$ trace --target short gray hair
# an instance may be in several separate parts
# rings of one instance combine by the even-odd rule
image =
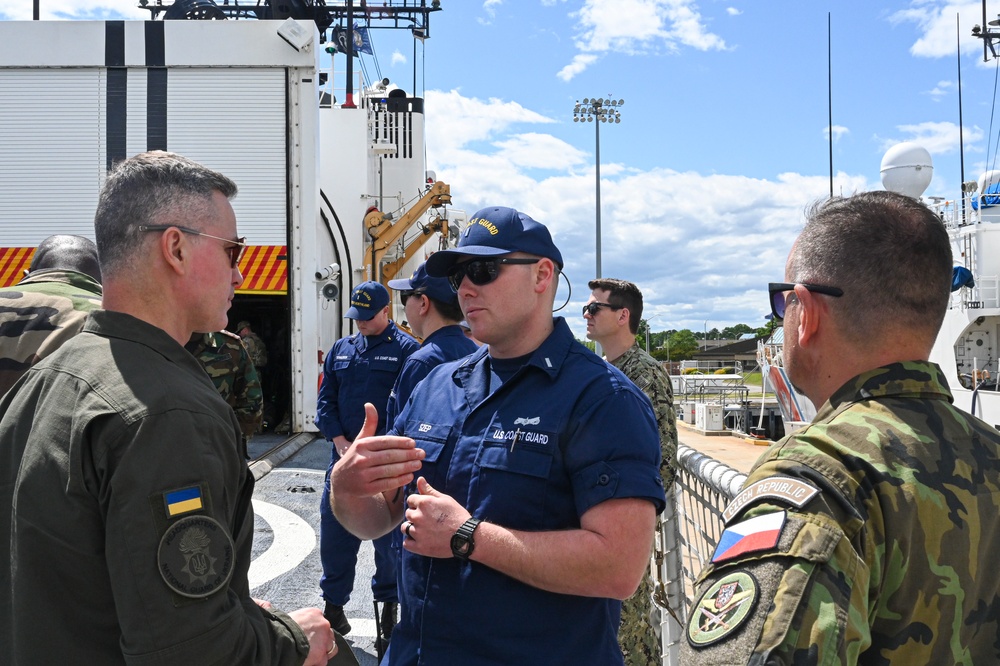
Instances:
[[[231,200],[239,190],[234,182],[223,175],[180,155],[161,151],[150,151],[120,162],[110,172],[100,194],[95,219],[95,234],[102,271],[105,276],[113,275],[129,267],[136,258],[145,239],[145,234],[139,230],[138,226],[156,224],[165,215],[173,216],[181,213],[192,219],[197,219],[196,211],[210,204],[213,194],[218,191]]]
[[[814,204],[807,212],[807,222],[795,245],[789,264],[790,280],[799,283],[814,283],[837,287],[844,291],[843,297],[830,299],[831,310],[840,315],[844,335],[858,342],[877,338],[888,330],[905,329],[935,339],[948,307],[953,266],[950,241],[943,223],[936,214],[916,199],[887,191],[872,191],[845,198],[835,198]]]

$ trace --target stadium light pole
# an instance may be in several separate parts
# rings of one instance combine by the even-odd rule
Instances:
[[[623,99],[611,99],[609,94],[609,99],[601,98],[585,98],[581,101],[577,101],[574,107],[574,122],[594,122],[595,126],[596,166],[596,278],[602,277],[601,262],[601,194],[600,167],[600,134],[599,129],[601,123],[620,123],[621,119],[620,108],[624,103]]]

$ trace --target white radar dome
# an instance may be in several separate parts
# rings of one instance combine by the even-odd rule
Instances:
[[[881,180],[885,190],[919,198],[930,184],[933,174],[933,167],[930,153],[922,146],[909,142],[904,142],[893,146],[886,152],[881,161]]]

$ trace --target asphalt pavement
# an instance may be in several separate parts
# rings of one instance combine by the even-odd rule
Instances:
[[[287,611],[305,607],[324,607],[324,602],[320,595],[319,582],[322,572],[318,547],[319,533],[319,506],[330,455],[329,443],[313,434],[300,435],[275,451],[289,437],[266,434],[254,438],[248,447],[252,460],[271,452],[265,458],[251,463],[251,468],[258,478],[254,494],[255,528],[253,559],[250,571],[251,593],[255,598],[268,600],[277,608]],[[370,542],[363,542],[359,553],[354,591],[345,611],[352,627],[346,638],[362,666],[377,666],[375,644],[376,628],[370,583],[374,570],[374,553]]]

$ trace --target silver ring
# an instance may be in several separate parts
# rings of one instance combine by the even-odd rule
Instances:
[[[412,538],[410,535],[410,531],[413,526],[412,522],[408,521],[406,521],[406,526],[404,530],[404,533],[407,538]]]

